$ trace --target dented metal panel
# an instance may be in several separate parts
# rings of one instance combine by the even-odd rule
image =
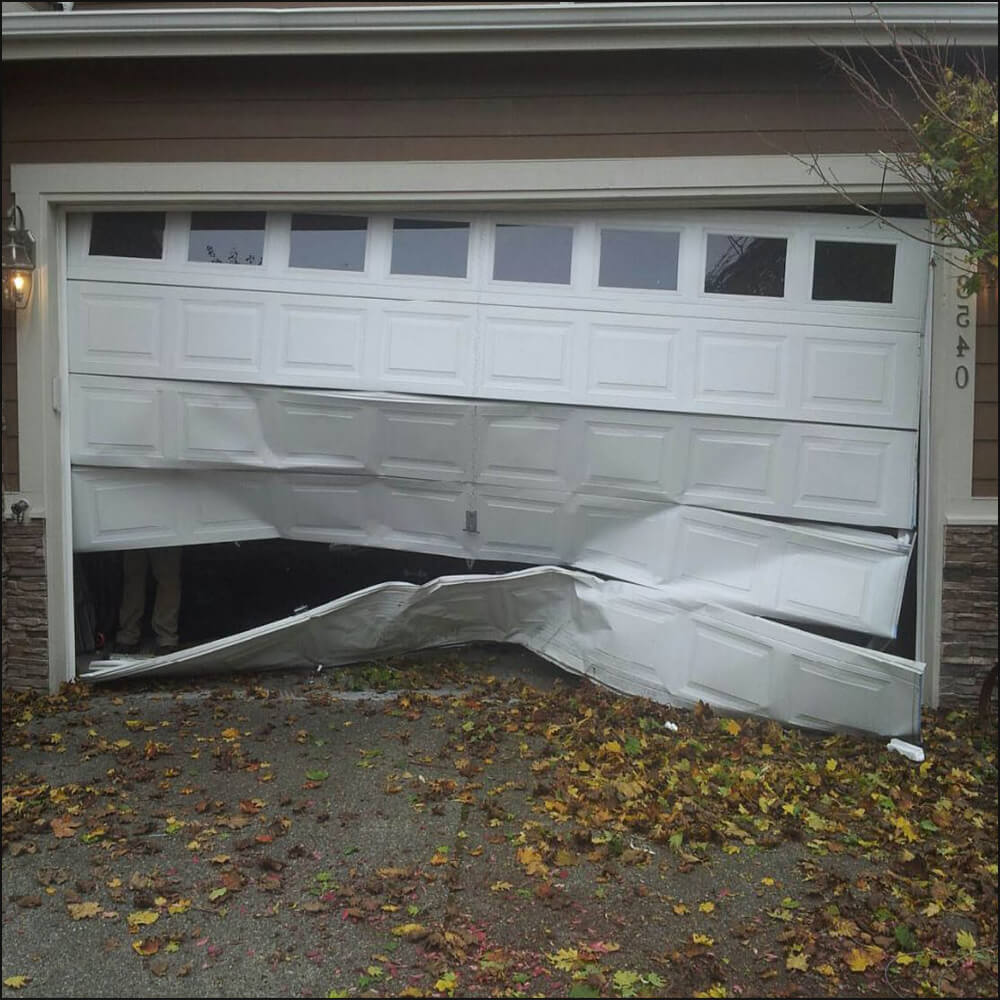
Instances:
[[[547,491],[558,495],[559,504],[571,495],[589,494],[672,502],[735,512],[869,526],[912,528],[915,516],[917,434],[913,431],[529,403],[483,403],[446,397],[422,397],[76,375],[70,379],[71,459],[74,465],[159,469],[260,469],[366,475],[433,482]]]
[[[477,641],[514,642],[566,669],[622,691],[685,707],[702,700],[730,711],[753,714],[820,729],[850,728],[885,736],[909,736],[919,732],[922,664],[840,643],[725,608],[675,600],[656,590],[552,567],[495,576],[448,576],[419,587],[402,583],[381,584],[311,610],[225,639],[154,659],[94,664],[84,677],[97,681],[151,673],[191,673],[286,667],[293,664],[334,665],[423,648]]]
[[[90,469],[73,470],[74,538],[79,549],[111,549],[240,540],[279,536],[301,540],[374,546],[475,559],[568,565],[652,587],[679,598],[721,603],[750,613],[894,636],[911,549],[910,539],[872,532],[769,521],[712,510],[615,497],[344,475],[230,471]]]

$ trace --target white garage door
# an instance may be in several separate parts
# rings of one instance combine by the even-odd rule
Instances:
[[[754,515],[865,528],[913,528],[921,346],[927,274],[927,249],[900,231],[848,216],[716,212],[530,216],[300,213],[226,210],[189,213],[135,212],[70,216],[66,313],[69,325],[75,547],[80,550],[283,536],[589,568],[649,585],[694,580],[706,597],[747,611],[893,634],[910,541],[825,526],[800,527]]]

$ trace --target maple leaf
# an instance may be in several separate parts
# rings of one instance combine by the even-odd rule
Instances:
[[[517,859],[524,867],[527,874],[531,875],[544,876],[548,874],[549,869],[542,861],[541,856],[535,848],[528,846],[523,846],[518,849],[517,854]]]
[[[742,730],[740,724],[736,720],[729,718],[731,719],[720,720],[720,729],[724,732],[734,737],[739,735]]]
[[[715,908],[714,903],[707,901],[699,904],[698,908],[700,912],[708,914],[713,912]]]
[[[450,996],[453,996],[458,983],[457,976],[454,972],[449,971],[444,973],[435,983],[435,990],[446,993]]]
[[[502,892],[509,891],[512,887],[511,883],[504,881],[496,881],[490,887],[491,891],[496,892]]]
[[[693,943],[711,947],[714,943],[714,939],[710,936],[699,933],[692,933],[692,939]]]
[[[187,898],[182,898],[173,903],[169,904],[168,909],[168,913],[171,915],[177,915],[182,914],[188,911],[192,904],[192,900]]]
[[[423,924],[416,922],[411,922],[394,927],[391,933],[396,936],[403,937],[409,940],[418,940],[426,936],[428,932]]]
[[[3,985],[13,989],[21,989],[28,985],[32,980],[32,976],[22,975],[13,975],[3,979]]]
[[[808,957],[804,952],[795,953],[787,954],[785,966],[787,970],[796,970],[806,972],[809,966]]]
[[[963,930],[959,930],[956,934],[956,941],[960,949],[970,952],[976,949],[976,942],[974,937],[970,932]]]
[[[67,909],[71,917],[74,921],[94,917],[100,912],[100,905],[96,902],[83,902],[79,903],[71,903],[67,904]]]
[[[863,972],[880,961],[884,956],[884,951],[876,946],[871,945],[852,949],[845,957],[845,961],[850,969],[855,972]]]
[[[561,949],[555,953],[548,954],[547,957],[557,969],[564,971],[570,972],[579,966],[581,961],[578,949],[574,948]]]

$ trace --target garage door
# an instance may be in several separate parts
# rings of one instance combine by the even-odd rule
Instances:
[[[108,213],[69,217],[67,276],[75,548],[85,550],[281,536],[582,567],[647,585],[694,587],[699,596],[747,611],[892,635],[911,539],[857,529],[914,527],[921,340],[928,252],[903,231],[850,216],[731,212],[535,215],[227,211]]]

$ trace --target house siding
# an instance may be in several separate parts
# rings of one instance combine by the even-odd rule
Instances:
[[[998,497],[998,291],[996,285],[982,287],[978,293],[977,304],[973,468],[972,495],[976,497]]]
[[[886,147],[875,113],[861,105],[821,54],[790,49],[778,61],[769,53],[735,52],[525,55],[320,58],[144,60],[10,64],[5,67],[4,162],[126,162],[247,160],[286,161],[488,159],[858,152]]]

